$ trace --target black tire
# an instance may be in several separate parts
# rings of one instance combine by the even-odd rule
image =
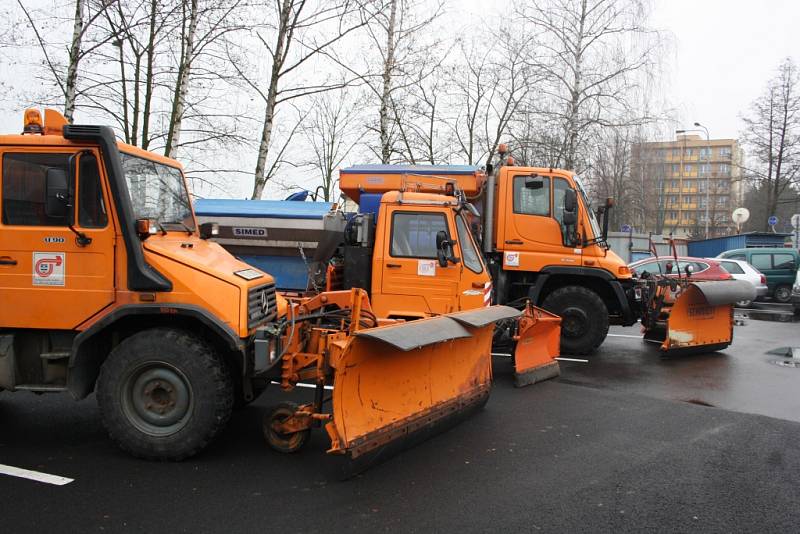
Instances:
[[[775,290],[773,294],[773,298],[780,303],[787,303],[791,301],[791,286],[787,285],[779,285]]]
[[[547,296],[542,304],[543,308],[562,317],[560,345],[560,353],[565,354],[581,355],[590,353],[600,346],[605,339],[609,329],[609,317],[607,308],[602,299],[592,290],[579,286],[565,286],[554,291]]]
[[[306,443],[310,434],[310,429],[308,429],[289,434],[284,434],[277,431],[272,427],[272,422],[284,422],[298,411],[299,405],[288,401],[284,401],[275,406],[270,412],[264,415],[262,423],[262,428],[265,439],[270,447],[279,452],[284,453],[293,453],[299,451]]]
[[[97,398],[103,422],[111,438],[124,450],[137,457],[153,460],[178,461],[195,455],[207,446],[226,426],[233,408],[233,383],[226,365],[206,342],[184,331],[166,328],[155,328],[140,332],[126,339],[113,350],[103,365],[97,383]]]

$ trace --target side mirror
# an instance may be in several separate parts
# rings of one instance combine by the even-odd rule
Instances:
[[[672,262],[667,262],[665,266],[665,273],[667,274],[671,274],[673,269],[673,265]]]
[[[684,270],[687,277],[690,277],[694,270],[693,266],[691,264],[687,264]]]
[[[573,189],[569,188],[564,191],[564,212],[568,212],[575,213],[577,210],[577,192]]]
[[[63,169],[53,168],[49,168],[46,173],[45,179],[46,185],[46,193],[45,212],[48,217],[53,218],[63,218],[68,215],[69,195],[67,174]]]
[[[567,211],[565,210],[562,214],[562,223],[566,226],[574,226],[577,222],[577,214],[573,211]]]
[[[440,267],[447,267],[449,263],[457,264],[460,260],[454,256],[453,247],[457,242],[449,240],[445,231],[438,231],[436,235],[436,241],[437,257]]]
[[[218,223],[212,222],[208,222],[200,225],[199,230],[200,235],[200,239],[207,239],[219,236],[219,227]]]

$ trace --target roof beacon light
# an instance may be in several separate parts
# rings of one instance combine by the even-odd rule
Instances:
[[[38,109],[30,108],[24,112],[24,123],[23,134],[43,134],[43,124],[41,115]]]
[[[508,148],[507,144],[503,143],[502,143],[498,145],[498,152],[501,156],[507,153],[508,152]]]

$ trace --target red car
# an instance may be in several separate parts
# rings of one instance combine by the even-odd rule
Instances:
[[[728,280],[733,278],[728,272],[723,269],[719,262],[711,259],[688,257],[682,257],[678,256],[678,266],[681,276],[685,275],[687,266],[691,266],[691,274],[689,278],[699,280]],[[629,267],[636,276],[640,277],[646,272],[652,274],[663,274],[676,277],[678,276],[678,271],[675,267],[675,260],[671,257],[661,257],[657,259],[653,257],[648,258],[631,263]]]

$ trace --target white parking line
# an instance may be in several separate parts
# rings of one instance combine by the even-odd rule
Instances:
[[[612,334],[610,333],[606,336],[613,337],[621,337],[625,338],[642,339],[643,337],[644,336],[638,335],[632,335],[616,334]]]
[[[74,481],[74,479],[39,472],[15,467],[6,465],[0,464],[0,474],[3,474],[15,477],[27,479],[49,484],[61,486],[68,484]]]

